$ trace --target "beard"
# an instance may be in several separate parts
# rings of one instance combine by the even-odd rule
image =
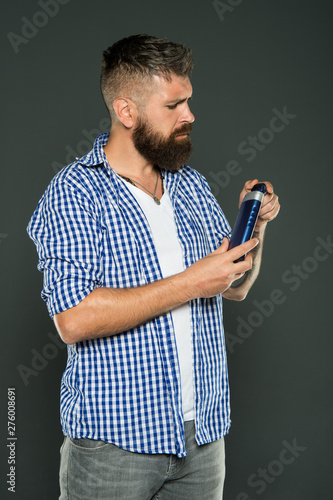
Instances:
[[[179,135],[188,134],[192,130],[192,126],[189,122],[185,124],[165,138],[161,133],[153,131],[147,120],[139,118],[137,126],[132,135],[133,143],[138,152],[149,162],[160,168],[174,172],[178,171],[187,161],[192,151],[192,145],[190,137],[187,135],[186,138],[179,139],[175,138]]]

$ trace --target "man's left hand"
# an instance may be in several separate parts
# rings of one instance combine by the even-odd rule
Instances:
[[[254,185],[260,182],[264,182],[267,188],[267,192],[264,197],[259,215],[255,229],[256,232],[259,228],[276,218],[280,210],[280,204],[278,200],[278,196],[274,192],[272,184],[268,181],[259,181],[255,179],[246,182],[242,191],[239,198],[239,208],[241,204],[245,195],[250,192]]]

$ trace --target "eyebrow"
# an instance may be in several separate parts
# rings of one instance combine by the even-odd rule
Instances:
[[[178,104],[182,103],[188,100],[191,100],[192,98],[192,96],[191,96],[187,98],[177,99],[175,99],[167,102],[167,105]]]

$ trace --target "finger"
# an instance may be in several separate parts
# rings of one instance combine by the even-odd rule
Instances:
[[[234,261],[238,259],[249,252],[257,246],[259,242],[259,238],[252,238],[246,242],[231,249],[229,252],[231,259]]]
[[[259,217],[264,220],[270,221],[277,217],[278,214],[281,208],[279,203],[275,204],[272,210],[270,210]]]
[[[268,199],[262,203],[261,209],[259,213],[259,215],[261,215],[266,213],[273,209],[275,205],[277,202],[277,197],[278,196],[274,195],[269,199]]]
[[[226,237],[224,237],[222,243],[221,247],[220,245],[221,252],[226,252],[228,250],[229,246],[229,239]]]
[[[244,188],[249,191],[251,191],[252,187],[259,182],[258,179],[253,179],[255,180],[249,180],[245,182]]]
[[[234,273],[229,275],[228,278],[229,279],[233,282],[233,281],[237,281],[238,280],[245,275],[245,272],[240,272],[242,273]]]
[[[264,197],[263,201],[263,205],[264,205],[268,203],[274,199],[276,195],[275,196],[274,192],[267,192]]]
[[[272,186],[271,182],[267,181],[259,181],[262,182],[266,185],[267,193],[268,194],[272,194],[274,193],[273,184]]]
[[[253,186],[257,183],[258,183],[258,179],[253,179],[255,180],[250,180],[246,181],[242,190],[239,197],[238,204],[239,209],[245,196],[247,194],[250,192],[251,192]]]
[[[269,202],[262,206],[259,216],[262,218],[264,218],[268,216],[276,215],[279,211],[280,207],[280,202],[279,204],[278,196],[274,195],[272,200],[269,201]]]
[[[233,265],[233,273],[229,275],[229,278],[238,279],[241,277],[248,271],[252,268],[253,263],[253,259],[250,253],[248,253],[243,261],[234,262]]]
[[[251,192],[252,189],[254,185],[258,183],[258,179],[253,179],[255,180],[250,180],[246,181],[242,190],[240,194],[240,201],[242,201],[242,200],[247,193]]]
[[[229,246],[229,241],[227,237],[224,237],[222,241],[222,244],[216,250],[212,252],[212,255],[217,254],[224,253],[228,250]]]

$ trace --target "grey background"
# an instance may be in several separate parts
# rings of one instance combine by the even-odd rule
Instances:
[[[56,499],[58,494],[58,459],[62,438],[59,420],[59,386],[65,363],[65,349],[48,335],[55,336],[55,330],[40,296],[43,276],[36,270],[37,254],[24,229],[48,183],[73,150],[80,155],[89,149],[89,141],[82,130],[101,129],[107,113],[99,93],[99,69],[102,51],[118,39],[131,34],[145,32],[182,42],[193,49],[196,64],[192,80],[194,91],[192,110],[196,118],[192,135],[195,150],[189,163],[206,176],[231,224],[236,218],[239,193],[246,179],[271,180],[280,198],[282,208],[279,218],[268,227],[261,275],[246,301],[238,303],[224,301],[225,325],[229,340],[228,357],[233,425],[226,441],[227,459],[226,500],[327,500],[333,498],[332,475],[332,316],[331,295],[332,249],[315,250],[321,242],[332,238],[331,205],[332,177],[331,145],[332,77],[332,3],[328,1],[224,0],[229,10],[216,9],[211,1],[90,1],[69,0],[53,17],[36,14],[43,11],[38,1],[6,0],[1,20],[2,74],[1,83],[2,111],[0,258],[1,262],[1,411],[0,444],[1,498],[11,497],[7,490],[7,387],[16,387],[16,499]],[[285,106],[288,114],[297,115],[279,132],[267,132],[274,108],[281,112]],[[251,162],[239,144],[258,134],[266,143]],[[11,32],[21,37],[26,20],[44,24],[15,47],[7,35]],[[232,160],[238,161],[237,174],[225,178],[227,163]],[[301,447],[298,452],[282,454],[286,442]],[[246,338],[241,337],[238,330],[241,321],[247,323]],[[260,469],[267,469],[268,479],[259,481]],[[266,307],[266,314],[260,313],[258,303]],[[281,462],[280,457],[295,460],[288,464]],[[271,303],[279,294],[281,303]]]

